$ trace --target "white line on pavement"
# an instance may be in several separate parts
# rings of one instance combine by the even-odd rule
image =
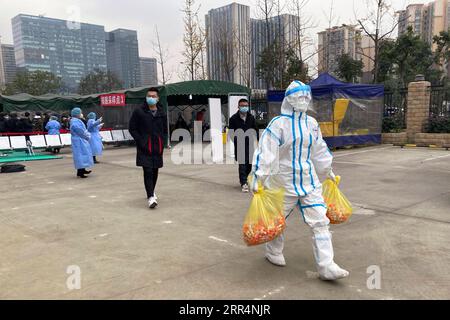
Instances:
[[[335,158],[337,158],[352,155],[364,153],[376,151],[387,149],[393,148],[394,147],[390,146],[389,147],[375,148],[368,150],[361,151],[348,153],[342,154],[338,154],[332,156]]]
[[[423,160],[423,162],[426,162],[435,160],[447,157],[450,157],[450,154],[446,155],[443,156],[430,158]]]
[[[232,243],[227,240],[221,239],[214,236],[209,236],[209,239],[214,240],[216,241],[225,243],[231,246],[243,249],[245,249],[248,247],[241,245],[239,245]]]

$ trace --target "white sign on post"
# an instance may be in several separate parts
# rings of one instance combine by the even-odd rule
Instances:
[[[229,108],[228,107],[229,113],[229,120],[238,110],[239,104],[239,100],[244,99],[248,99],[248,96],[244,95],[230,95],[228,100]],[[235,151],[234,144],[233,140],[228,137],[229,151],[230,157],[234,158],[235,156]]]
[[[222,123],[222,119],[221,100],[216,98],[209,98],[210,122],[210,132],[212,148],[212,161],[215,163],[223,163],[223,152]]]

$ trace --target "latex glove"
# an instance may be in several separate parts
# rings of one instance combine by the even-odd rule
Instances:
[[[100,117],[98,120],[101,122],[103,122],[103,117]]]
[[[257,177],[253,176],[253,179],[256,179],[256,183],[253,182],[255,181],[251,181],[250,186],[249,184],[249,188],[251,192],[253,195],[259,191],[259,189],[260,179],[256,178]]]
[[[336,177],[336,176],[333,171],[331,168],[327,175],[327,178],[331,179],[332,181],[337,182]]]

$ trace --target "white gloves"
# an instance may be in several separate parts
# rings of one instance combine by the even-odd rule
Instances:
[[[331,179],[332,181],[336,182],[336,176],[331,168],[327,175],[327,178]]]

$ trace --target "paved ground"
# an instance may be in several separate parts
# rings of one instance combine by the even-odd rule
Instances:
[[[152,213],[146,206],[141,171],[134,166],[134,148],[109,148],[91,177],[85,180],[75,179],[67,149],[65,159],[27,163],[27,173],[0,174],[0,299],[7,299],[232,299],[450,299],[450,152],[426,149],[402,149],[390,146],[336,151],[335,171],[343,177],[342,188],[357,210],[350,223],[333,227],[336,260],[351,272],[350,278],[336,283],[319,282],[315,272],[309,231],[298,215],[291,218],[287,232],[286,256],[288,267],[276,268],[263,259],[263,247],[246,248],[241,239],[241,227],[251,196],[241,194],[237,182],[237,168],[233,165],[211,166],[206,165],[176,166],[170,163],[168,154],[158,187],[160,207]],[[67,289],[67,266],[76,265],[81,268],[81,290]],[[381,289],[368,290],[368,268],[373,265],[379,266],[381,273]]]

